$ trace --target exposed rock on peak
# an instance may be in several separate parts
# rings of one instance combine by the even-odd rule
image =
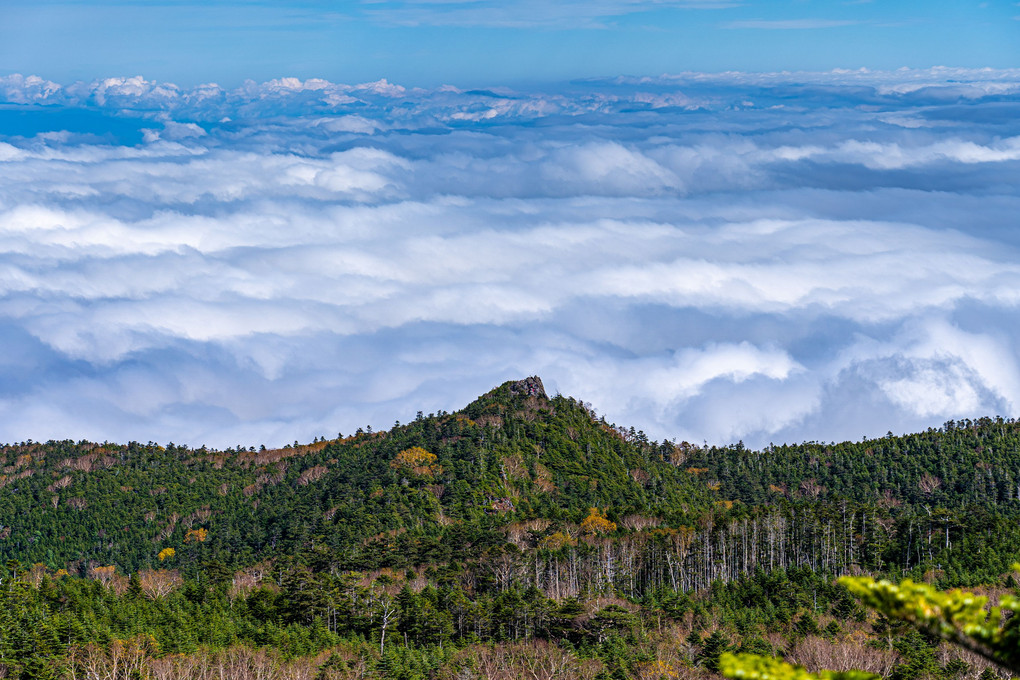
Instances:
[[[543,398],[547,398],[541,378],[537,376],[533,376],[520,380],[509,383],[509,389],[512,396],[531,396]]]

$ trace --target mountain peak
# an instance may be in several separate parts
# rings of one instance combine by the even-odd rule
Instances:
[[[509,390],[511,396],[532,396],[547,399],[547,395],[544,388],[541,378],[537,376],[532,376],[521,380],[508,382],[504,384]]]
[[[540,377],[532,376],[519,380],[507,381],[499,386],[480,397],[465,408],[464,412],[473,417],[485,412],[499,411],[513,403],[518,404],[522,401],[534,398],[542,402],[548,402],[548,397]]]

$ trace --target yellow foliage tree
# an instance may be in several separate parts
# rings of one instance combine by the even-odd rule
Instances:
[[[566,547],[576,545],[576,541],[568,535],[562,532],[558,531],[542,539],[541,543],[541,547],[551,550],[556,551]]]
[[[169,547],[162,550],[158,553],[158,558],[160,562],[162,562],[175,556],[175,548]]]
[[[185,543],[190,543],[191,541],[204,542],[206,539],[209,531],[203,528],[199,528],[197,529],[189,529],[186,534],[184,539]]]
[[[399,470],[410,471],[417,475],[430,477],[442,472],[442,467],[435,464],[436,456],[420,447],[416,446],[400,451],[390,464],[391,468]]]
[[[598,535],[610,533],[616,530],[617,524],[607,519],[604,512],[600,511],[598,508],[592,507],[588,516],[581,524],[581,529],[585,534]]]

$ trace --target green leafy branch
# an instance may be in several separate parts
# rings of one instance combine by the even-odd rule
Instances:
[[[740,654],[724,653],[719,660],[719,672],[726,677],[741,680],[877,680],[880,676],[862,671],[854,670],[842,672],[823,670],[817,673],[811,673],[801,666],[796,666],[774,658],[758,656],[753,654]]]
[[[1020,674],[1020,605],[1020,599],[1014,595],[1002,596],[997,607],[988,608],[988,598],[958,589],[944,592],[923,583],[916,583],[908,579],[897,584],[868,577],[843,577],[838,581],[866,604],[888,617],[907,622],[977,654],[1016,674]],[[734,680],[872,680],[879,677],[862,671],[835,672],[825,670],[815,673],[779,660],[747,654],[725,654],[720,657],[719,668],[723,675]],[[1014,569],[1020,572],[1020,564],[1015,564]]]
[[[988,598],[958,589],[944,592],[922,583],[916,583],[908,579],[897,585],[887,580],[877,580],[867,577],[843,577],[839,581],[866,604],[889,617],[904,621],[967,649],[1015,673],[1020,673],[1020,619],[1016,615],[1020,610],[1020,599],[1013,595],[1002,596],[997,607],[988,608]],[[1003,612],[1009,612],[1004,623]],[[1020,563],[1013,568],[1020,571]]]

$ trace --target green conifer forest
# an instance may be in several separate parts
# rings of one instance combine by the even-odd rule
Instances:
[[[235,679],[708,678],[743,653],[817,670],[859,670],[895,680],[957,680],[1008,677],[991,659],[898,618],[837,580],[844,576],[906,579],[938,589],[966,587],[996,600],[1017,588],[1010,566],[1020,559],[1020,423],[996,417],[952,423],[920,433],[851,442],[771,446],[762,450],[649,439],[644,433],[610,423],[575,398],[546,395],[538,378],[506,383],[457,412],[422,414],[387,431],[338,433],[280,449],[197,449],[157,443],[21,442],[0,447],[0,678]]]

